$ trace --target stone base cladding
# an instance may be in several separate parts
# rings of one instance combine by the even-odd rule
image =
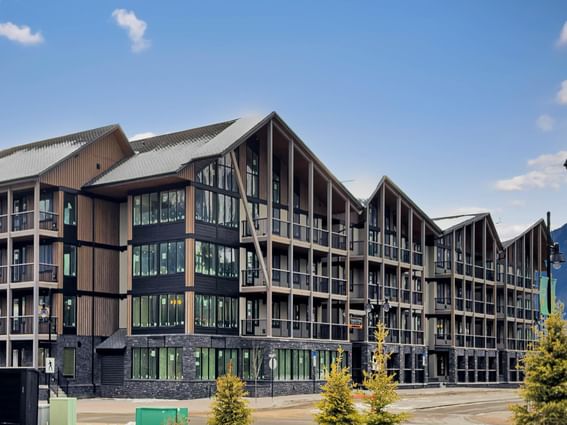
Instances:
[[[448,372],[449,370],[448,383],[462,383],[474,384],[478,383],[483,384],[500,382],[499,374],[498,353],[496,350],[475,349],[463,348],[448,348],[449,357]]]
[[[345,351],[350,366],[351,344],[313,340],[289,340],[266,338],[245,338],[237,336],[181,335],[166,335],[150,336],[128,336],[127,347],[124,354],[124,385],[118,386],[100,385],[97,389],[97,396],[123,398],[189,399],[210,397],[215,392],[215,382],[198,380],[196,375],[195,350],[199,348],[244,349],[262,349],[264,354],[263,359],[264,379],[258,381],[257,390],[258,396],[272,396],[272,384],[269,366],[269,353],[279,349],[318,350],[336,350],[341,346]],[[132,349],[138,347],[142,348],[177,347],[183,347],[182,363],[183,375],[183,380],[136,380],[131,378],[132,368]],[[320,392],[321,381],[273,381],[273,395],[287,395]],[[247,382],[247,389],[250,394],[254,394],[254,382]]]

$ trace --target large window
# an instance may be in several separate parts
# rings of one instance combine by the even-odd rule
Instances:
[[[238,375],[238,349],[199,348],[195,348],[196,379],[201,380],[213,380],[220,376],[228,373],[230,367],[233,375]]]
[[[64,193],[64,225],[76,225],[76,196],[72,194]]]
[[[184,325],[184,299],[183,294],[161,294],[159,295],[135,296],[132,299],[132,325],[134,329],[139,328],[166,327],[178,327]]]
[[[247,182],[246,190],[247,196],[257,198],[259,198],[259,162],[258,147],[257,143],[248,142],[247,146],[246,161],[246,184]]]
[[[310,360],[310,350],[282,349],[277,349],[276,353],[278,364],[275,375],[275,380],[310,380],[310,369],[311,365]]]
[[[176,347],[170,347],[148,348],[144,347],[142,348],[132,348],[132,379],[173,380],[179,380],[183,378],[182,373],[182,348]]]
[[[338,351],[320,350],[316,352],[317,364],[317,374],[316,378],[319,380],[326,380],[326,374],[330,371],[332,363],[337,359]],[[342,363],[343,368],[348,366],[348,352],[343,352]]]
[[[169,275],[184,272],[185,262],[185,241],[169,241],[165,242],[134,246],[132,249],[132,265],[134,277],[143,277],[161,275]]]
[[[228,154],[223,157],[211,162],[203,167],[197,172],[196,181],[201,184],[213,187],[217,187],[224,190],[234,192],[238,191],[234,168],[229,154]]]
[[[213,327],[228,329],[237,329],[239,316],[238,307],[238,298],[210,295],[195,294],[195,326],[208,327]]]
[[[63,317],[63,327],[76,327],[76,297],[72,296],[64,296]]]
[[[195,272],[200,274],[214,276],[229,278],[238,278],[238,249],[215,244],[209,242],[195,241]]]
[[[77,247],[73,245],[69,245],[65,244],[63,251],[63,268],[64,276],[71,277],[75,277],[77,273]]]
[[[162,223],[178,222],[185,220],[185,189],[172,190],[142,194],[133,196],[133,226],[148,225]]]
[[[263,348],[256,348],[254,349],[242,349],[242,378],[246,380],[264,379],[263,356]]]
[[[239,213],[239,203],[237,198],[219,193],[212,192],[207,190],[197,189],[196,192],[195,220],[213,224],[217,223],[223,226],[235,228],[239,225],[238,221]]]

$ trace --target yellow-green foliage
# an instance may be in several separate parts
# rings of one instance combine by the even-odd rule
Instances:
[[[515,425],[556,425],[567,424],[567,335],[566,322],[561,318],[563,313],[562,309],[553,314],[545,321],[544,331],[538,332],[538,340],[524,358],[521,365],[525,373],[524,383],[520,389],[520,394],[525,403],[511,406],[514,416]]]
[[[364,372],[363,386],[370,392],[365,399],[368,409],[364,417],[364,423],[370,425],[392,425],[399,424],[407,419],[407,415],[403,413],[393,413],[385,410],[387,406],[396,401],[399,397],[396,391],[397,385],[393,376],[387,374],[387,361],[390,355],[384,351],[384,343],[387,336],[388,332],[383,323],[379,323],[375,331],[376,347],[372,357],[372,372]]]
[[[315,417],[316,423],[322,425],[357,425],[361,424],[361,418],[355,407],[352,396],[352,390],[350,373],[348,368],[342,367],[343,351],[340,347],[338,354],[329,371],[326,372],[326,382],[322,387],[322,400],[315,405],[319,409],[319,413]]]
[[[245,383],[238,377],[232,374],[232,364],[229,365],[227,374],[219,377],[216,381],[216,391],[213,402],[211,414],[208,421],[208,425],[248,425],[252,423],[251,412],[247,402],[244,398],[247,394],[245,390]]]

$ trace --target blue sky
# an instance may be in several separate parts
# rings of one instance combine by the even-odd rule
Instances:
[[[567,82],[567,29],[562,43],[562,29],[567,19],[567,4],[563,1],[530,2],[506,1],[306,2],[224,1],[91,1],[0,1],[0,146],[5,147],[117,121],[129,136],[147,132],[159,134],[249,114],[276,110],[341,180],[354,180],[347,184],[357,196],[367,196],[382,174],[390,175],[431,217],[489,209],[505,239],[544,215],[551,208],[555,225],[567,223],[567,173],[559,166],[567,157]]]

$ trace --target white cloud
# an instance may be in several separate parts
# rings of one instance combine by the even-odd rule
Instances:
[[[129,138],[130,141],[134,141],[148,138],[156,136],[156,134],[152,132],[141,132],[143,133],[138,133],[134,135]]]
[[[557,102],[564,105],[567,104],[567,80],[563,80],[565,81],[562,81],[560,89],[557,94]]]
[[[45,40],[40,32],[32,33],[31,28],[25,25],[19,26],[10,22],[6,22],[4,23],[0,23],[0,36],[4,37],[10,40],[21,44],[28,45],[34,45],[42,43]]]
[[[567,45],[567,22],[565,22],[563,26],[561,31],[560,36],[557,42],[558,45],[561,46]]]
[[[128,31],[128,36],[132,42],[132,50],[135,52],[139,52],[149,47],[151,43],[143,37],[147,28],[147,23],[144,21],[137,18],[134,12],[123,9],[115,9],[112,14],[117,24]]]
[[[537,118],[536,123],[539,129],[545,132],[549,132],[549,131],[553,130],[554,125],[555,121],[554,121],[553,117],[550,116],[546,114],[542,114]]]
[[[528,161],[528,166],[533,169],[524,174],[497,181],[495,185],[496,189],[502,191],[520,191],[528,189],[539,189],[550,188],[557,189],[562,185],[567,184],[567,171],[562,167],[567,157],[567,151],[561,151],[554,154],[545,154]]]

